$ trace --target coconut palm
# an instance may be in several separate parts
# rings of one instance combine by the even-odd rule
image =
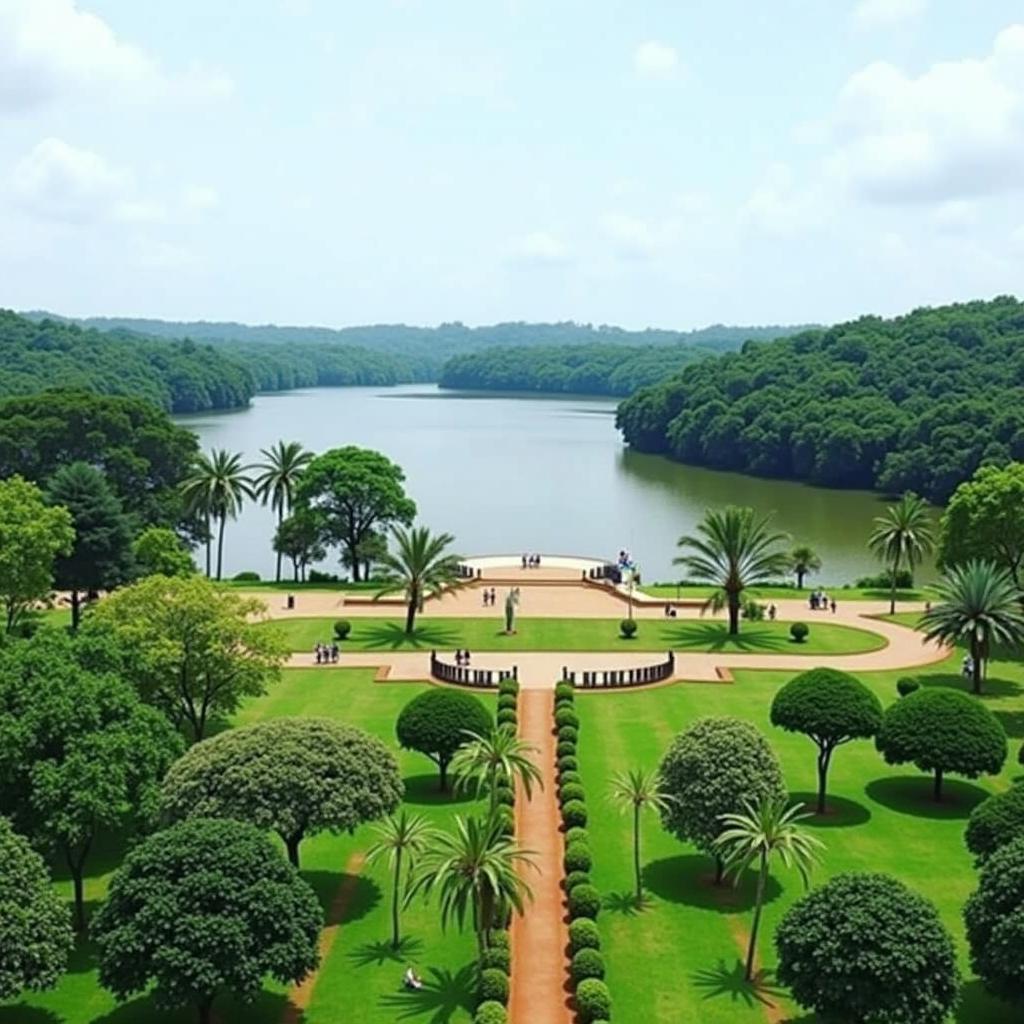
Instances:
[[[925,501],[917,495],[908,491],[894,504],[888,507],[883,515],[875,517],[873,530],[868,541],[868,546],[889,570],[891,579],[890,615],[895,613],[897,582],[900,569],[904,567],[911,571],[932,551],[934,543],[932,519]]]
[[[785,798],[776,797],[763,798],[757,806],[744,800],[744,812],[720,815],[720,819],[725,827],[715,841],[715,845],[723,859],[727,871],[732,874],[737,885],[749,867],[756,863],[758,870],[753,920],[746,959],[745,976],[747,981],[752,980],[758,933],[766,886],[772,859],[777,856],[784,866],[796,868],[806,888],[811,869],[823,844],[798,823],[811,816],[803,812],[802,805],[795,804],[786,809]]]
[[[435,832],[420,860],[420,866],[408,890],[406,902],[421,890],[427,897],[436,891],[440,907],[442,928],[454,919],[460,929],[465,927],[466,917],[470,915],[481,955],[489,948],[491,933],[503,911],[511,908],[522,914],[526,900],[532,900],[532,891],[517,869],[522,864],[534,865],[532,852],[524,850],[510,837],[503,834],[501,822],[495,815],[483,817],[456,817],[454,832]]]
[[[788,570],[788,556],[778,547],[788,540],[787,534],[770,530],[771,515],[756,517],[753,509],[729,506],[720,511],[707,511],[703,519],[697,526],[697,535],[683,535],[677,545],[693,552],[674,558],[674,563],[685,567],[691,576],[714,584],[717,588],[702,611],[728,609],[730,635],[738,635],[743,590],[748,587],[767,582]]]
[[[478,797],[486,791],[489,795],[491,810],[497,805],[497,788],[502,784],[512,786],[517,780],[523,785],[528,799],[532,797],[533,784],[543,787],[541,774],[530,754],[538,753],[536,747],[518,738],[512,726],[504,725],[496,728],[486,737],[467,730],[467,740],[453,755],[449,768],[455,777],[456,792],[474,788]]]
[[[992,645],[997,643],[1012,647],[1024,646],[1024,613],[1021,602],[1022,595],[1009,572],[990,561],[973,560],[963,565],[949,568],[936,588],[939,600],[922,616],[921,623],[928,640],[938,640],[951,644],[963,641],[968,643],[973,666],[972,681],[974,694],[981,694],[985,665],[991,654]]]
[[[261,472],[254,482],[255,493],[264,505],[269,504],[277,516],[278,528],[291,511],[296,487],[303,470],[313,458],[313,454],[305,449],[299,442],[287,442],[279,441],[269,449],[261,449],[261,453],[266,461],[251,467]],[[277,550],[276,579],[280,583],[282,552]]]
[[[804,577],[810,573],[819,571],[823,565],[817,553],[810,547],[806,545],[798,545],[791,550],[789,554],[790,569],[797,576],[797,589],[803,589]]]
[[[660,791],[657,771],[644,772],[639,768],[615,774],[610,781],[611,799],[625,812],[631,812],[633,816],[633,840],[636,899],[638,905],[642,904],[643,900],[640,847],[640,830],[641,814],[645,809],[659,811],[666,809],[671,799],[670,795],[664,794]]]
[[[400,910],[402,903],[402,877],[403,859],[406,863],[408,875],[407,885],[411,880],[415,864],[415,858],[424,852],[433,838],[434,831],[427,819],[420,815],[409,816],[403,809],[399,816],[391,815],[374,828],[376,839],[367,852],[366,859],[370,863],[385,857],[394,872],[392,908],[392,947],[396,949],[400,946]]]
[[[403,590],[407,603],[405,631],[407,635],[413,633],[417,611],[421,611],[426,598],[436,595],[458,579],[458,567],[462,556],[445,551],[455,539],[449,533],[432,534],[427,527],[405,528],[397,525],[391,533],[397,548],[397,553],[386,552],[379,557],[381,589],[375,596],[375,601],[399,589]]]
[[[205,517],[207,538],[206,567],[207,576],[211,576],[211,522],[218,522],[216,579],[221,580],[224,531],[227,519],[236,517],[245,499],[254,497],[251,480],[247,475],[249,467],[243,464],[241,453],[230,453],[223,449],[212,449],[209,455],[199,453],[192,474],[181,483],[180,488],[191,510],[200,512]]]

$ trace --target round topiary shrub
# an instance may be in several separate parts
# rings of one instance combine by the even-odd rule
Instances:
[[[567,706],[559,709],[555,715],[555,723],[557,727],[570,726],[577,728],[579,723],[577,715],[573,708]]]
[[[584,1024],[596,1024],[597,1021],[610,1019],[611,1009],[611,1000],[609,990],[603,981],[595,978],[587,978],[579,983],[576,989],[576,1003],[580,1021]]]
[[[498,726],[506,725],[514,727],[517,725],[517,714],[515,710],[511,708],[499,708],[496,715],[496,721]]]
[[[559,772],[578,771],[578,763],[574,752],[573,754],[559,754],[557,762]]]
[[[560,740],[557,745],[556,752],[558,757],[571,756],[575,758],[577,746],[575,740]]]
[[[566,847],[563,861],[566,872],[578,871],[589,872],[592,865],[592,861],[589,848],[585,843],[577,842]]]
[[[596,922],[589,918],[581,917],[572,921],[569,926],[569,934],[570,948],[574,954],[583,949],[600,949],[600,934]]]
[[[581,784],[581,775],[575,770],[570,769],[559,773],[559,785],[576,784]]]
[[[569,741],[575,744],[578,739],[578,731],[576,727],[566,725],[559,728],[557,734],[559,742]]]
[[[499,693],[497,700],[497,708],[510,708],[514,710],[516,709],[518,701],[517,695],[508,693]]]
[[[562,814],[563,822],[567,828],[577,827],[585,827],[587,823],[587,813],[586,808],[582,801],[571,801],[563,805],[562,810]]]
[[[569,913],[571,919],[581,918],[596,919],[600,913],[601,905],[601,898],[597,889],[591,885],[578,885],[571,890],[568,896]]]
[[[1016,783],[1007,791],[987,797],[971,811],[964,837],[967,847],[975,856],[980,866],[1002,846],[1019,838],[1024,838],[1024,783]]]
[[[578,783],[569,783],[562,786],[559,791],[559,797],[560,801],[563,805],[573,801],[583,801],[586,797],[582,786]]]
[[[487,968],[481,971],[478,991],[481,1002],[495,1001],[503,1005],[507,1004],[509,987],[509,978],[505,971],[495,968]]]
[[[500,784],[495,789],[495,799],[498,804],[509,807],[514,807],[515,799],[514,791],[511,786]]]
[[[605,967],[603,957],[597,949],[589,948],[584,948],[573,954],[571,965],[571,974],[574,982],[578,984],[588,978],[604,979]]]
[[[489,944],[491,948],[510,949],[510,937],[508,932],[504,930],[496,930],[491,933]]]
[[[347,638],[351,631],[351,624],[348,620],[340,619],[334,622],[333,629],[335,639],[339,641],[343,641]]]
[[[791,624],[789,631],[792,640],[797,643],[804,643],[809,634],[809,628],[804,622],[795,622]]]
[[[503,1004],[499,1002],[491,1001],[479,1003],[474,1018],[474,1024],[507,1024],[507,1013]]]
[[[577,826],[568,829],[565,834],[564,839],[566,847],[576,842],[580,842],[589,843],[589,835],[586,828]]]
[[[920,681],[916,678],[912,677],[901,677],[896,684],[898,693],[902,698],[920,689],[921,685]]]
[[[482,970],[491,969],[496,969],[508,974],[510,971],[511,958],[510,951],[507,947],[492,946],[480,956],[479,961]]]
[[[627,619],[620,622],[620,634],[625,639],[631,639],[635,637],[638,629],[638,625],[636,621],[632,619]]]
[[[564,882],[564,888],[567,893],[578,885],[584,884],[588,885],[591,884],[588,872],[581,870],[575,870],[568,872]]]
[[[259,573],[254,571],[243,571],[236,574],[232,577],[233,580],[239,582],[261,582],[261,577]]]
[[[509,694],[516,695],[519,693],[520,687],[519,683],[516,679],[506,678],[499,681],[498,686],[498,691],[499,695]]]
[[[560,682],[556,685],[555,692],[555,697],[556,703],[561,702],[574,700],[575,688],[573,684],[568,682]]]

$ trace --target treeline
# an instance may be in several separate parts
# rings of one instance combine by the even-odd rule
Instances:
[[[630,395],[639,388],[661,380],[694,362],[717,354],[713,348],[694,345],[631,347],[606,343],[572,346],[544,346],[524,348],[495,348],[451,358],[443,367],[439,381],[441,388],[511,391],[528,391],[623,396]]]
[[[941,503],[983,463],[1000,463],[1024,457],[1024,305],[1011,296],[917,311],[891,320],[869,317],[771,342],[746,344],[741,352],[699,362],[682,374],[641,390],[620,405],[617,420],[627,442],[640,451],[665,454],[687,463],[833,486],[872,488],[888,492],[911,490]]]

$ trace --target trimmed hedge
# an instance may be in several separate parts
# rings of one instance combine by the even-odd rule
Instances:
[[[589,918],[581,917],[572,921],[569,925],[569,934],[570,948],[574,954],[584,949],[600,949],[600,934],[596,922]]]
[[[561,701],[573,701],[575,694],[575,688],[573,684],[565,681],[556,684],[555,691],[555,698],[556,702]]]
[[[597,949],[589,948],[584,948],[575,953],[572,958],[571,967],[571,972],[574,982],[579,983],[585,979],[592,978],[603,980],[605,973],[605,967],[603,957]]]
[[[589,873],[582,870],[574,870],[568,872],[564,881],[564,888],[567,893],[573,889],[576,885],[585,884],[591,884]]]
[[[558,780],[560,786],[571,783],[582,784],[582,778],[579,772],[573,768],[559,773]]]
[[[508,678],[500,681],[498,685],[498,691],[499,695],[509,694],[518,695],[520,688],[519,682],[514,679]]]
[[[571,919],[583,918],[596,919],[599,915],[601,908],[601,898],[597,889],[592,885],[578,885],[568,895],[569,910]]]
[[[510,949],[510,937],[508,931],[502,930],[497,930],[491,933],[489,944],[491,948]]]
[[[587,813],[585,805],[582,801],[577,800],[565,803],[562,807],[562,815],[563,821],[567,828],[571,828],[576,826],[585,827],[587,823]]]
[[[609,1020],[611,1015],[611,1003],[610,992],[603,981],[593,978],[588,978],[579,983],[576,990],[576,1002],[580,1020],[584,1024],[594,1024],[601,1020]]]
[[[578,762],[574,752],[573,754],[559,754],[557,763],[559,772],[574,771],[578,771]]]
[[[585,843],[577,842],[567,846],[564,855],[564,867],[567,872],[580,871],[588,873],[593,865],[589,848]]]
[[[514,709],[508,708],[499,708],[496,715],[496,722],[498,726],[507,725],[516,726],[518,721],[517,717],[517,713]]]
[[[509,948],[493,947],[485,951],[479,959],[479,963],[482,970],[491,969],[491,968],[500,970],[507,974],[510,974],[511,957]]]
[[[474,1018],[474,1024],[507,1024],[507,1012],[502,1003],[493,1001],[488,1001],[480,1004],[477,1008]]]
[[[486,968],[480,972],[479,989],[479,994],[481,1002],[493,1001],[503,1005],[507,1005],[509,990],[509,976],[502,970],[495,968]]]
[[[562,805],[575,801],[581,802],[585,800],[585,794],[582,786],[578,783],[569,783],[562,786],[559,791],[559,800]]]
[[[578,740],[578,730],[575,726],[566,725],[559,728],[557,734],[559,741],[569,741],[575,744]]]
[[[555,711],[555,723],[556,727],[571,726],[578,729],[579,723],[578,717],[572,707],[564,706]]]
[[[795,622],[790,625],[789,633],[794,642],[799,643],[803,643],[806,639],[810,631],[808,626],[802,622]]]
[[[576,741],[562,740],[557,743],[556,753],[558,757],[570,756],[575,757],[577,748]]]
[[[620,633],[623,638],[627,639],[631,639],[637,634],[638,626],[636,620],[630,619],[625,619],[620,622]]]
[[[515,710],[517,706],[517,694],[499,693],[497,700],[497,705],[498,709],[506,708],[507,709]]]
[[[564,839],[566,846],[570,845],[575,842],[580,842],[589,843],[589,834],[585,828],[577,826],[569,829],[565,834]]]
[[[921,683],[916,677],[902,677],[897,680],[897,691],[901,697],[907,696],[921,688]]]

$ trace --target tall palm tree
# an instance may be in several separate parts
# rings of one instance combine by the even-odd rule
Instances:
[[[658,782],[658,773],[654,771],[645,772],[640,769],[630,769],[629,771],[618,773],[610,780],[612,800],[625,812],[633,812],[633,838],[636,899],[638,906],[643,903],[640,845],[640,830],[641,814],[645,809],[659,811],[666,809],[671,800],[671,796],[661,793]]]
[[[897,581],[900,568],[904,567],[911,571],[932,551],[934,543],[932,520],[926,503],[920,496],[908,491],[894,504],[888,507],[883,515],[875,517],[873,530],[868,541],[868,546],[890,571],[891,581],[890,615],[895,613]]]
[[[504,835],[498,818],[492,815],[485,817],[456,817],[454,832],[435,832],[422,857],[406,898],[407,903],[419,890],[428,896],[437,891],[443,928],[453,919],[464,929],[467,916],[471,917],[481,955],[489,948],[491,933],[502,910],[512,908],[522,913],[526,899],[533,900],[532,890],[517,870],[520,864],[534,865],[532,852],[524,850],[510,837]]]
[[[391,533],[397,548],[396,553],[386,552],[377,559],[381,568],[381,589],[375,596],[375,601],[397,589],[402,589],[407,601],[405,634],[413,634],[416,614],[421,611],[426,598],[436,595],[458,579],[458,567],[462,556],[445,551],[455,539],[449,533],[432,534],[427,527],[405,528],[397,525]]]
[[[797,577],[797,588],[802,590],[805,576],[810,573],[819,571],[823,565],[817,553],[808,545],[799,545],[790,550],[789,557],[790,567]]]
[[[926,630],[926,640],[940,640],[950,644],[967,640],[973,665],[972,680],[974,694],[981,694],[985,666],[994,643],[1018,647],[1024,644],[1024,611],[1021,604],[1022,595],[1009,572],[992,562],[973,560],[964,565],[950,567],[936,589],[940,599],[922,616],[921,625]]]
[[[434,835],[434,831],[427,819],[420,815],[411,816],[403,809],[398,817],[391,815],[375,828],[376,839],[367,852],[366,859],[370,863],[385,857],[394,871],[392,909],[392,947],[396,949],[400,946],[400,910],[402,903],[402,875],[403,859],[407,861],[408,881],[412,878],[416,857],[426,850]]]
[[[753,920],[746,959],[745,976],[747,981],[752,980],[757,940],[766,887],[772,859],[777,856],[786,867],[796,867],[806,888],[811,869],[823,844],[798,824],[809,816],[798,803],[786,809],[785,798],[769,797],[764,799],[756,806],[744,800],[744,812],[720,815],[725,830],[714,840],[728,872],[732,873],[736,885],[750,866],[756,863],[758,870]]]
[[[720,511],[708,510],[697,528],[697,535],[683,535],[677,545],[693,552],[674,558],[674,564],[681,565],[695,578],[712,583],[718,588],[702,610],[728,608],[730,635],[738,635],[743,590],[754,585],[767,582],[788,570],[787,555],[778,547],[788,540],[787,534],[770,530],[771,515],[756,517],[752,508],[729,506]]]
[[[249,467],[243,464],[241,453],[230,453],[223,449],[212,449],[209,455],[200,453],[197,457],[193,473],[181,483],[180,487],[189,504],[189,508],[200,512],[205,517],[207,528],[207,549],[206,566],[207,576],[211,575],[210,555],[211,533],[211,521],[218,523],[216,579],[221,580],[224,531],[227,519],[236,517],[245,499],[254,497],[251,481],[247,475]]]
[[[537,747],[519,739],[511,725],[501,725],[485,737],[467,730],[467,742],[457,749],[451,760],[450,769],[455,777],[456,791],[475,789],[477,797],[488,791],[492,811],[497,803],[497,786],[504,784],[511,786],[517,781],[522,783],[528,799],[532,797],[533,784],[543,787],[541,773],[530,755],[537,752]]]
[[[313,458],[313,454],[305,449],[299,442],[287,442],[279,441],[269,449],[261,449],[261,454],[266,461],[251,467],[261,472],[254,482],[255,493],[264,505],[269,504],[277,516],[277,528],[291,512],[296,487],[303,470]],[[280,583],[282,553],[277,551],[276,580]]]

